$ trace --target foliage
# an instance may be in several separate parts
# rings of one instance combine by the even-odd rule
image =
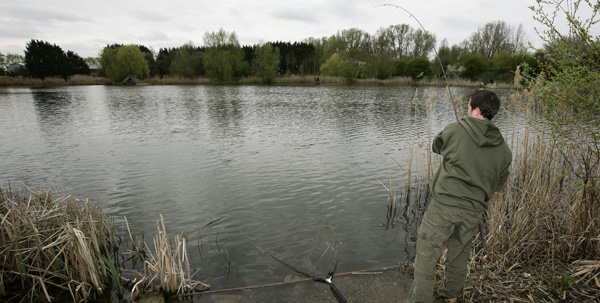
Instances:
[[[174,55],[174,57],[170,64],[169,70],[169,74],[175,76],[179,76],[191,79],[199,77],[202,73],[203,69],[202,60],[202,53],[200,49],[196,47],[190,42],[181,47]]]
[[[479,79],[486,70],[488,66],[487,60],[481,55],[476,55],[470,54],[462,57],[461,59],[464,69],[460,76],[468,79],[472,81]]]
[[[334,53],[320,68],[321,75],[326,76],[339,76],[341,75],[341,71],[344,64],[344,61],[343,61],[338,53]]]
[[[302,42],[296,42],[292,43],[288,42],[274,42],[276,43],[271,43],[273,47],[279,49],[280,57],[280,61],[278,69],[281,73],[302,74],[315,74],[318,68],[315,56],[315,46],[311,44]]]
[[[393,75],[396,76],[400,77],[407,76],[408,74],[407,69],[409,61],[408,59],[404,58],[403,58],[395,61],[394,66],[394,71]]]
[[[155,52],[151,49],[143,45],[138,45],[138,47],[143,54],[144,54],[144,58],[146,61],[148,65],[149,71],[149,76],[154,76],[158,74],[158,67],[156,63],[155,56]]]
[[[165,48],[161,48],[157,56],[156,61],[156,71],[157,75],[161,77],[170,75],[170,70],[171,64],[180,49],[174,48],[169,49]]]
[[[554,278],[551,282],[551,289],[557,289],[563,292],[571,291],[573,289],[574,285],[573,277],[571,275],[568,271],[563,271],[565,272],[554,272],[560,277]]]
[[[535,19],[546,28],[538,33],[545,42],[546,55],[538,62],[542,71],[538,76],[531,69],[525,69],[524,76],[530,84],[527,90],[539,103],[540,109],[552,130],[553,137],[561,153],[569,165],[569,172],[574,174],[575,179],[570,182],[580,185],[578,191],[579,199],[569,207],[580,212],[578,223],[567,225],[581,235],[581,239],[576,245],[578,252],[595,251],[598,246],[597,236],[600,225],[598,221],[600,214],[600,184],[598,180],[600,172],[600,88],[600,37],[591,35],[591,26],[598,23],[599,2],[550,0],[537,2],[537,6],[530,7],[535,13]],[[563,20],[557,20],[561,15],[568,25],[568,32],[561,31],[558,25]],[[589,11],[592,15],[586,14],[583,18],[581,11]],[[552,12],[547,11],[550,4]],[[587,5],[589,9],[581,9]]]
[[[426,78],[431,76],[432,73],[431,68],[431,64],[428,59],[423,57],[418,57],[420,58],[415,58],[410,61],[407,66],[406,71],[407,75],[414,79],[413,80]]]
[[[272,46],[269,42],[264,44],[256,47],[254,53],[254,57],[252,63],[252,68],[254,75],[259,76],[265,83],[269,83],[277,76],[280,58],[279,48]]]
[[[52,77],[59,76],[65,78],[77,74],[89,74],[89,69],[84,60],[72,51],[64,52],[59,46],[40,40],[32,40],[26,44],[25,59],[25,66],[31,76],[35,78],[45,79],[47,77]]]
[[[211,79],[220,82],[225,82],[233,80],[234,77],[240,73],[244,54],[239,44],[235,32],[229,33],[221,29],[218,32],[206,33],[204,37],[204,41],[206,48],[204,55],[204,64],[207,76]]]
[[[143,79],[149,75],[149,67],[144,55],[138,46],[134,45],[126,45],[124,46],[108,46],[103,49],[100,61],[104,70],[105,75],[109,78],[114,81],[120,82],[129,77],[135,77]]]
[[[84,59],[75,53],[71,51],[67,51],[66,56],[66,64],[65,68],[66,72],[66,75],[90,75],[90,70],[88,65]]]

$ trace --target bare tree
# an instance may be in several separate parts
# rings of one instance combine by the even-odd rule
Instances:
[[[401,24],[399,25],[394,25],[387,28],[391,31],[393,44],[392,45],[396,54],[397,59],[404,57],[409,57],[409,49],[412,42],[412,35],[413,29],[409,25],[405,24]]]
[[[523,34],[522,25],[516,37],[514,36],[515,30],[503,21],[495,21],[486,24],[475,33],[472,34],[468,42],[469,49],[471,53],[482,55],[489,59],[493,58],[496,55],[503,50],[514,55],[516,47],[515,42],[523,38]]]
[[[410,55],[414,58],[423,57],[427,57],[434,49],[436,45],[436,36],[429,33],[420,29],[418,29],[412,33],[412,41]]]

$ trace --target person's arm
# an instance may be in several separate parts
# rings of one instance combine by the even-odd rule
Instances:
[[[499,177],[498,185],[496,188],[495,194],[497,195],[501,191],[503,187],[506,182],[509,175],[509,172],[510,162],[500,174]]]
[[[445,131],[442,131],[433,139],[432,144],[432,151],[435,153],[440,154],[443,146],[444,145],[443,132]]]

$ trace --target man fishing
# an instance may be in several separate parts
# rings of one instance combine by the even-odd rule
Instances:
[[[433,196],[427,208],[418,231],[414,269],[414,279],[409,292],[407,302],[433,302],[433,296],[436,266],[446,244],[447,246],[446,275],[437,292],[444,302],[456,302],[463,290],[467,273],[467,265],[472,242],[489,200],[502,189],[507,179],[512,158],[512,154],[501,133],[491,120],[499,110],[500,102],[496,94],[485,90],[477,90],[469,95],[468,117],[448,125],[432,141],[432,151],[443,156],[443,160],[438,170],[432,179],[429,186]]]

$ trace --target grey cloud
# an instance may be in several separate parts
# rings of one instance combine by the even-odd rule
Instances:
[[[2,14],[8,16],[16,22],[30,21],[41,24],[59,22],[83,22],[89,20],[83,16],[74,13],[66,8],[64,10],[54,7],[43,7],[25,6],[8,7]]]
[[[318,17],[318,13],[312,10],[306,9],[300,9],[296,7],[285,7],[287,8],[282,8],[272,11],[270,15],[275,18],[287,21],[291,20],[309,23],[318,22],[320,18]]]

